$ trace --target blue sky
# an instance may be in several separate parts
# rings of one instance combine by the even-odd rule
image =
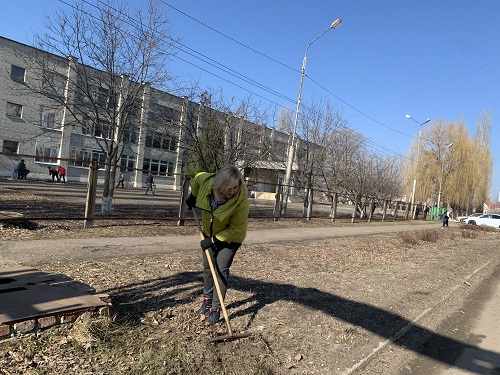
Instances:
[[[173,34],[181,38],[185,46],[233,70],[278,92],[289,100],[273,95],[182,52],[172,66],[176,74],[185,80],[199,79],[203,86],[222,89],[229,96],[244,97],[250,94],[256,98],[294,109],[299,85],[300,71],[306,46],[337,18],[343,19],[340,27],[325,34],[310,47],[307,59],[306,77],[303,88],[303,100],[313,97],[328,99],[342,110],[351,127],[363,133],[378,148],[385,153],[407,155],[410,145],[417,138],[418,126],[404,116],[408,113],[420,123],[429,118],[450,121],[462,119],[469,126],[470,136],[474,133],[476,122],[483,110],[490,109],[493,118],[492,151],[495,162],[491,188],[494,202],[500,191],[500,128],[498,124],[500,117],[500,0],[411,1],[387,0],[377,2],[368,0],[314,1],[307,2],[258,0],[243,2],[222,0],[211,2],[176,0],[163,0],[164,7],[171,20]],[[59,7],[66,8],[76,0],[18,0],[3,4],[0,16],[0,35],[25,43],[30,44],[32,34],[43,30],[43,17]]]

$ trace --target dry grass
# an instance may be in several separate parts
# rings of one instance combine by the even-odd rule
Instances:
[[[498,235],[478,229],[453,229],[448,230],[421,230],[414,233],[331,239],[304,242],[263,244],[242,247],[232,268],[232,283],[228,295],[228,311],[235,331],[251,330],[252,337],[227,343],[209,344],[210,337],[228,334],[223,322],[212,329],[204,329],[194,311],[199,305],[201,280],[199,254],[183,253],[163,255],[136,256],[97,260],[54,262],[36,265],[40,270],[65,274],[94,287],[100,293],[110,293],[119,318],[115,321],[102,317],[83,316],[75,322],[4,342],[0,346],[0,373],[11,374],[201,374],[249,374],[268,375],[275,374],[336,373],[337,368],[345,368],[363,357],[378,345],[381,336],[390,335],[401,317],[411,318],[420,315],[422,305],[430,305],[459,280],[492,257],[499,245]],[[478,235],[473,240],[460,236],[464,230]],[[478,247],[473,260],[470,256],[471,243]]]
[[[422,242],[426,242],[431,243],[437,242],[439,238],[439,231],[434,229],[427,229],[419,231],[411,232],[399,232],[397,235],[402,244],[407,245],[416,246]]]

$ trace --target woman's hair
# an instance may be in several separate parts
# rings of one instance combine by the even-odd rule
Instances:
[[[227,165],[220,168],[216,174],[214,179],[213,190],[215,196],[217,200],[220,200],[223,196],[222,192],[229,187],[233,186],[237,183],[239,187],[235,195],[238,195],[244,182],[243,176],[239,169],[232,165]]]

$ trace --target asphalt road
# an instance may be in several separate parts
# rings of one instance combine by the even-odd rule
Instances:
[[[362,368],[359,374],[410,375],[463,375],[467,374],[500,375],[500,265],[497,265],[493,274],[482,281],[468,297],[457,306],[452,309],[453,313],[447,315],[433,332],[421,345],[421,349],[417,351],[394,345],[389,345],[372,361]],[[412,336],[411,330],[406,336]],[[453,292],[450,298],[454,301]],[[445,311],[447,306],[442,306]],[[439,311],[434,312],[439,315]]]
[[[436,365],[427,362],[420,373],[421,375],[444,375],[481,374],[500,375],[500,369],[500,270],[497,271],[493,278],[484,282],[480,289],[472,297],[467,303],[468,307],[475,306],[476,308],[469,312],[465,313],[464,322],[460,327],[471,327],[467,335],[469,342],[478,341],[473,347],[463,348],[455,362],[455,366],[450,366]],[[461,311],[466,311],[470,309],[464,309]]]
[[[0,256],[22,263],[32,263],[72,259],[76,260],[93,258],[98,259],[122,256],[168,253],[198,249],[199,245],[199,234],[190,236],[172,236],[100,238],[39,240],[7,241],[0,242]],[[394,225],[374,224],[367,226],[344,227],[304,228],[290,228],[252,231],[248,232],[244,245],[249,247],[253,244],[279,242],[289,242],[326,239],[336,237],[362,236],[415,230],[439,227],[439,223],[433,222],[419,222],[419,225],[413,224],[400,224]],[[455,222],[450,225],[459,225]]]

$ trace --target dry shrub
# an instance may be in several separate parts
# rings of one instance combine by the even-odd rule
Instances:
[[[108,337],[112,329],[113,322],[110,317],[100,315],[96,316],[89,312],[84,312],[75,322],[71,330],[71,337],[82,346],[87,349],[96,346],[101,343],[108,341]]]
[[[480,226],[475,226],[476,230],[487,232],[497,232],[498,230],[497,228],[489,226],[483,225],[478,225]]]
[[[434,229],[426,229],[428,230],[424,230],[417,232],[418,239],[422,241],[432,243],[437,242],[437,241],[439,237],[439,231]]]
[[[398,233],[398,237],[402,242],[403,244],[408,245],[414,246],[418,244],[419,243],[419,239],[417,237],[414,232],[400,232]]]
[[[470,228],[463,228],[461,232],[462,236],[462,238],[473,239],[477,238],[478,236],[478,235],[477,231],[469,229]]]
[[[462,226],[463,230],[477,231],[484,232],[497,232],[498,230],[497,228],[489,226],[483,225],[472,225],[466,224]]]

